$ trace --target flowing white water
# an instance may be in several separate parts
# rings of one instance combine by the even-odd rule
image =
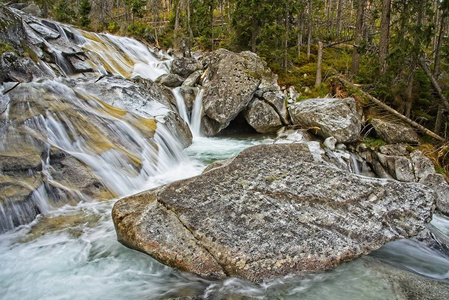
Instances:
[[[179,87],[172,89],[172,92],[176,100],[176,102],[179,114],[182,119],[190,125],[190,120],[189,113],[187,110],[184,99],[181,93],[181,88]]]
[[[184,121],[188,124],[191,131],[194,139],[198,138],[202,136],[201,127],[201,121],[203,110],[203,106],[202,102],[204,90],[201,87],[197,92],[197,94],[193,103],[192,111],[190,113],[186,106],[184,98],[181,93],[181,88],[177,87],[172,90],[173,94],[175,98],[179,114]]]
[[[110,214],[114,200],[102,202],[82,202],[75,206],[65,206],[53,212],[51,217],[69,219],[74,216],[80,219],[66,227],[61,226],[36,236],[37,229],[42,222],[45,226],[45,218],[40,218],[31,224],[0,236],[0,293],[3,299],[164,299],[172,297],[197,295],[211,299],[230,297],[246,297],[256,299],[396,299],[388,280],[376,272],[366,267],[362,261],[355,261],[341,266],[333,271],[299,277],[289,276],[259,285],[233,278],[222,281],[207,281],[186,273],[176,271],[159,263],[146,255],[127,248],[118,243]],[[179,164],[174,163],[164,172],[149,177],[144,187],[149,188],[175,180],[199,174],[207,164],[217,159],[225,159],[236,154],[244,148],[262,143],[272,143],[273,139],[264,139],[245,136],[230,138],[199,138],[185,151],[190,158],[184,160]],[[400,242],[399,247],[390,244],[386,248],[393,256],[404,248],[419,249],[410,255],[403,252],[399,256],[400,261],[408,266],[432,264],[425,267],[427,276],[446,278],[444,270],[449,263],[448,259],[422,246],[417,246],[406,242]],[[449,221],[441,218],[434,225],[444,229],[449,227]]]
[[[191,116],[191,127],[193,138],[202,136],[201,131],[201,122],[203,106],[203,95],[204,91],[202,88],[198,93],[194,102],[192,111]]]
[[[44,184],[35,190],[32,198],[41,212],[46,213],[29,224],[0,235],[0,294],[2,299],[165,299],[173,297],[198,295],[210,299],[236,298],[269,299],[397,299],[386,279],[366,266],[359,260],[343,265],[332,271],[300,277],[290,276],[257,285],[233,278],[222,281],[209,281],[166,267],[144,254],[127,248],[118,243],[110,213],[116,199],[102,202],[92,201],[73,188],[59,185],[67,198],[85,199],[73,206],[53,207],[48,203],[49,191]],[[46,82],[40,86],[36,83],[36,90],[48,89],[65,97],[50,97],[42,102],[24,103],[24,113],[35,113],[36,105],[45,107],[45,113],[28,120],[23,124],[33,132],[44,132],[46,140],[53,148],[61,149],[85,163],[109,189],[123,196],[184,178],[200,174],[206,165],[218,159],[225,159],[235,155],[244,148],[262,143],[273,143],[273,140],[252,137],[214,138],[201,138],[202,91],[198,92],[190,117],[185,109],[185,116],[195,137],[193,145],[184,151],[163,124],[159,123],[152,142],[157,144],[157,152],[147,136],[125,118],[126,112],[116,108],[110,108],[86,94],[82,100],[71,90],[58,82]],[[109,72],[129,78],[139,76],[153,80],[169,70],[170,58],[157,59],[155,53],[146,46],[132,39],[100,34],[83,33],[84,37],[72,30],[77,41],[89,52],[90,62],[105,74]],[[380,256],[400,266],[429,277],[447,280],[449,260],[445,255],[414,242],[400,241],[387,246],[379,252]],[[448,238],[449,219],[437,216],[432,224],[440,231],[439,237],[443,240]],[[7,107],[1,118],[10,118],[9,95],[0,98],[0,108]],[[50,183],[56,184],[48,170],[48,153],[43,162],[43,172]],[[309,143],[317,160],[321,159],[319,142]],[[94,120],[97,129],[93,131],[82,125]],[[64,69],[65,58],[56,49],[55,55],[60,58],[59,64]],[[16,214],[20,216],[27,207],[16,205]],[[7,218],[4,207],[0,205],[0,218]],[[57,27],[64,40],[67,28]],[[58,110],[48,109],[47,104],[55,102]],[[41,93],[33,99],[40,99]],[[6,145],[0,144],[1,151]]]
[[[155,53],[147,46],[131,38],[125,37],[120,37],[107,34],[98,34],[86,32],[82,32],[84,38],[84,42],[81,46],[86,50],[91,61],[97,70],[105,70],[111,73],[119,74],[126,78],[131,78],[139,76],[143,78],[154,80],[160,76],[169,72],[171,62],[171,58],[160,53],[159,54],[163,59],[161,60],[157,58]]]

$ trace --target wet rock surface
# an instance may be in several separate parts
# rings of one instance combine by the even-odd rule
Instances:
[[[366,257],[362,259],[364,264],[371,272],[375,272],[385,279],[390,284],[390,288],[395,296],[396,299],[412,299],[435,300],[441,300],[449,298],[449,286],[447,282],[443,281],[438,281],[423,277],[410,272],[393,267],[390,265],[372,257]]]
[[[197,177],[177,182],[118,201],[113,210],[113,217],[119,240],[126,245],[150,254],[166,264],[207,277],[235,276],[257,282],[267,279],[292,273],[301,274],[328,269],[344,261],[351,260],[378,248],[390,241],[418,234],[430,220],[435,199],[434,194],[417,184],[356,176],[325,164],[315,162],[306,143],[258,146],[244,150],[240,155]],[[185,264],[190,261],[195,261],[193,268]],[[175,262],[177,257],[183,257],[183,263]],[[202,254],[196,249],[203,249],[207,254]]]

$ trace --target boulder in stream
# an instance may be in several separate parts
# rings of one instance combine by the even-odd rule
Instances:
[[[262,81],[264,76],[269,76],[271,79],[271,73],[264,62],[254,53],[247,51],[239,54],[223,49],[219,49],[212,54],[205,78],[203,82],[204,91],[203,104],[205,116],[203,118],[203,131],[208,136],[215,135],[228,126],[230,122],[236,118],[238,114],[246,108]]]
[[[338,143],[345,143],[354,142],[358,140],[361,127],[361,117],[357,110],[355,100],[352,98],[339,99],[329,98],[321,98],[317,99],[310,99],[298,102],[290,106],[289,109],[293,124],[302,126],[303,128],[318,127],[320,135],[325,138],[332,136],[336,139]]]
[[[344,261],[351,260],[379,248],[389,241],[408,237],[418,234],[430,220],[435,199],[434,193],[415,183],[402,183],[394,180],[376,179],[355,175],[326,164],[316,163],[306,143],[257,146],[244,150],[237,156],[199,176],[169,184],[153,190],[119,200],[113,208],[113,218],[119,241],[130,247],[147,253],[167,265],[210,278],[234,276],[257,282],[289,274],[301,274],[329,269]]]

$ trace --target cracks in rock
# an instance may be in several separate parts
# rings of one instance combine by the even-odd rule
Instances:
[[[195,240],[195,243],[211,256],[210,257],[216,262],[216,263],[220,268],[223,273],[228,277],[232,276],[227,272],[225,267],[219,260],[203,243],[200,237],[198,237],[196,233],[186,224],[183,222],[174,209],[164,202],[158,199],[160,194],[159,192],[156,197],[156,201],[169,211],[172,212],[181,225],[189,232]]]
[[[264,98],[260,99],[261,98],[257,98],[272,107],[273,109],[279,117],[283,126],[287,126],[291,124],[284,118],[279,110],[273,103],[268,100]]]

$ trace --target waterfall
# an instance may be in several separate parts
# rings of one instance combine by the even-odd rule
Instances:
[[[351,163],[352,168],[352,172],[359,175],[361,174],[361,169],[360,171],[359,163],[355,155],[351,153],[350,152],[350,156],[352,164]]]
[[[195,99],[193,106],[191,117],[191,127],[192,133],[194,137],[199,137],[202,135],[201,132],[201,120],[202,116],[203,104],[202,103],[204,90],[202,88],[198,93]]]
[[[175,98],[178,110],[178,112],[182,119],[190,125],[190,118],[188,115],[187,108],[185,104],[184,99],[181,93],[181,88],[179,87],[177,87],[173,89],[172,92]]]
[[[86,91],[82,93],[60,81],[46,80],[41,82],[24,83],[1,98],[1,103],[8,102],[8,109],[4,111],[0,135],[3,164],[5,155],[19,158],[29,152],[33,159],[19,171],[11,172],[11,167],[0,168],[0,177],[5,173],[3,181],[7,181],[11,187],[23,194],[29,191],[33,191],[30,197],[14,198],[0,202],[0,232],[11,229],[20,224],[30,223],[37,214],[46,214],[56,207],[66,203],[76,203],[80,201],[89,201],[92,197],[86,189],[83,178],[73,179],[64,179],[64,167],[74,159],[78,162],[73,171],[89,173],[114,196],[123,196],[142,190],[153,176],[164,172],[186,159],[181,144],[166,127],[161,116],[157,119],[149,119],[125,110],[110,106]],[[63,153],[62,161],[57,160],[58,153]]]
[[[172,92],[175,98],[179,114],[184,121],[188,124],[194,138],[202,136],[201,129],[201,120],[203,111],[202,102],[204,90],[202,88],[198,88],[191,112],[189,112],[186,106],[184,98],[181,93],[181,87],[177,87],[172,90]]]
[[[105,70],[110,73],[119,74],[126,78],[142,77],[153,81],[163,74],[168,74],[172,58],[160,53],[161,61],[157,56],[149,47],[131,38],[114,36],[107,34],[99,34],[81,31],[84,38],[84,43],[79,46],[87,50],[86,52],[91,62],[97,70]]]

